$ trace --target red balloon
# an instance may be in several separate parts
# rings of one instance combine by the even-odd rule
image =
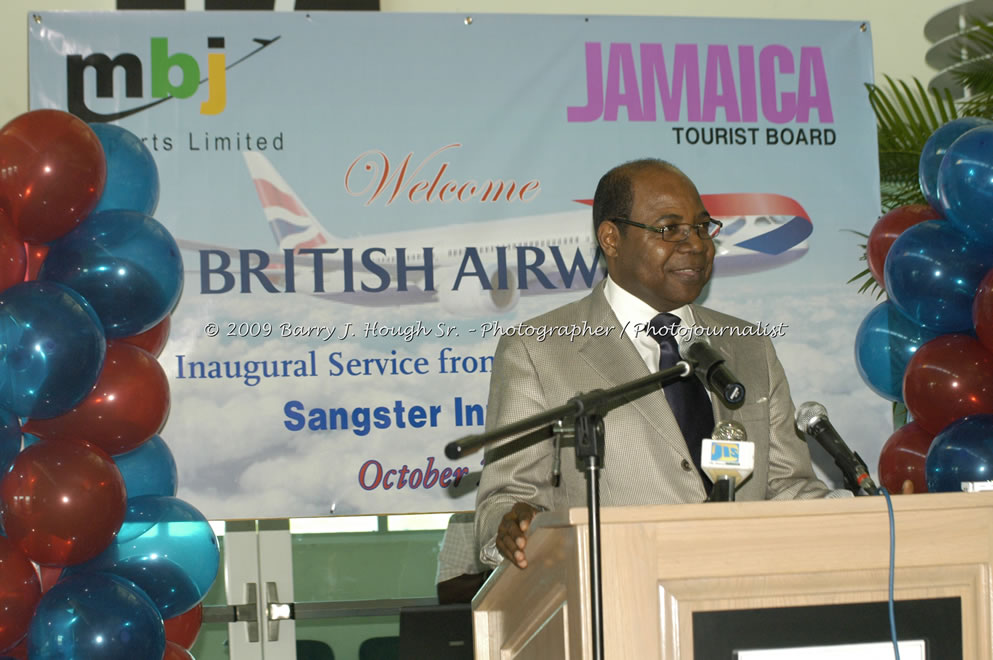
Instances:
[[[934,437],[914,421],[905,425],[893,433],[883,446],[880,453],[878,471],[881,483],[890,493],[900,493],[905,480],[913,481],[913,493],[927,493],[927,486],[925,466],[926,456]]]
[[[49,250],[49,246],[45,244],[40,244],[24,243],[27,262],[24,280],[29,281],[36,280],[41,267]]]
[[[10,539],[0,536],[0,651],[14,646],[27,634],[29,625],[42,593],[39,578],[32,563],[14,544]]]
[[[168,339],[171,326],[170,316],[166,316],[161,322],[144,332],[130,337],[122,338],[119,340],[139,347],[147,351],[154,356],[158,357],[163,349]]]
[[[161,429],[167,416],[170,400],[167,376],[158,361],[148,352],[129,343],[109,341],[105,361],[94,388],[75,408],[57,417],[46,419],[30,419],[23,427],[24,431],[42,438],[92,443],[111,455],[121,454],[133,450]]]
[[[166,637],[168,641],[187,649],[191,648],[195,642],[202,625],[203,615],[203,606],[201,602],[183,614],[171,618],[164,621]]]
[[[27,259],[24,244],[17,233],[9,214],[4,208],[0,207],[0,291],[20,282],[24,281],[27,264]]]
[[[876,281],[880,286],[884,286],[884,265],[885,259],[893,243],[902,232],[911,226],[927,220],[941,219],[941,215],[928,205],[908,205],[895,208],[879,218],[873,227],[868,238],[866,252],[869,268]]]
[[[164,655],[162,660],[194,660],[194,659],[190,652],[181,646],[170,641],[167,641]]]
[[[978,288],[973,304],[973,317],[975,330],[980,341],[987,350],[993,352],[993,269],[985,275]]]
[[[85,122],[67,112],[47,109],[31,111],[16,117],[0,129],[0,205],[6,205],[20,236],[29,242],[49,242],[67,233],[85,218],[97,205],[106,181],[106,160],[99,138]]]
[[[993,354],[985,349],[976,339],[967,335],[950,334],[940,336],[922,345],[910,360],[904,374],[903,391],[905,404],[917,423],[930,434],[937,435],[949,424],[965,416],[976,414],[993,414]]]
[[[82,562],[94,557],[106,548],[121,527],[126,509],[126,494],[123,478],[110,456],[95,446],[85,443],[55,441],[43,439],[21,451],[0,483],[0,510],[8,537],[28,558],[41,565],[64,566]]]

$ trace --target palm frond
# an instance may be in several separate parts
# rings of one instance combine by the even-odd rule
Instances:
[[[963,114],[969,116],[983,116],[987,114],[984,110],[990,106],[990,96],[993,92],[993,61],[989,61],[986,67],[974,67],[975,63],[956,72],[955,77],[961,85],[969,90],[971,96],[962,102]],[[971,109],[978,105],[985,109],[977,112]]]
[[[850,284],[855,283],[859,285],[858,291],[859,295],[868,292],[875,295],[876,300],[881,298],[885,294],[885,290],[875,279],[867,267],[864,270],[853,276],[845,283]]]
[[[962,86],[968,90],[970,95],[959,104],[963,116],[993,117],[993,54],[989,54],[982,62],[974,61],[955,73],[955,77]]]
[[[859,294],[869,291],[876,294],[877,300],[885,294],[885,290],[874,278],[871,273],[870,269],[866,268],[849,279],[846,283],[859,283]],[[861,252],[860,261],[867,261],[866,251],[867,243],[862,243],[858,246]],[[846,229],[845,231],[859,236],[867,241],[869,236],[868,234],[855,230]]]
[[[877,121],[881,199],[884,212],[899,206],[926,203],[919,186],[918,168],[923,147],[934,131],[947,122],[960,116],[958,107],[950,93],[929,90],[916,78],[909,83],[884,76],[885,86],[867,85],[869,100]],[[850,278],[849,283],[858,283],[860,293],[873,293],[878,300],[886,293],[867,268]],[[859,246],[862,252],[861,261],[865,261],[865,244]]]
[[[898,82],[885,75],[886,86],[868,85],[869,99],[877,120],[881,192],[884,211],[901,205],[925,202],[919,190],[917,171],[921,152],[926,141],[936,129],[951,119],[957,118],[959,114],[954,101],[949,94],[926,90],[919,80],[914,79],[912,85],[902,81]]]
[[[961,102],[960,107],[963,116],[971,116],[988,117],[993,116],[993,18],[975,19],[971,27],[961,32],[959,36],[948,48],[953,49],[950,53],[954,59],[960,59],[963,63],[953,72],[957,82],[968,90],[969,96]]]

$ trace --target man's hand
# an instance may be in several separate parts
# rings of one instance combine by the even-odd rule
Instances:
[[[523,569],[527,567],[527,560],[524,550],[527,542],[525,534],[537,510],[527,503],[517,502],[508,513],[504,515],[498,529],[496,539],[496,547],[503,556],[515,563],[517,567]]]

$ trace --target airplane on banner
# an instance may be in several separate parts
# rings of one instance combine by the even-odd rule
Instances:
[[[292,291],[361,306],[388,306],[437,302],[450,314],[461,316],[510,311],[521,297],[587,289],[603,277],[593,236],[589,200],[574,200],[584,207],[573,211],[342,238],[332,234],[315,217],[266,157],[256,152],[242,152],[265,215],[281,253],[240,249],[179,240],[180,248],[200,252],[201,293],[223,293],[236,290],[234,273],[239,273],[242,293],[254,289],[272,293]],[[779,194],[704,194],[701,198],[713,217],[725,223],[716,240],[714,275],[723,277],[759,272],[789,264],[806,255],[812,224],[802,207],[794,200]],[[424,246],[430,246],[432,268],[425,268]],[[220,289],[210,282],[223,278]]]

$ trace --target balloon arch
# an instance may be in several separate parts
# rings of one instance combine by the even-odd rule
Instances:
[[[169,316],[179,299],[184,271],[178,246],[167,230],[152,217],[159,197],[158,173],[150,152],[135,135],[115,125],[88,125],[72,115],[57,110],[39,110],[20,115],[0,129],[0,523],[0,658],[186,659],[202,622],[202,601],[218,573],[218,542],[202,513],[177,497],[176,463],[165,441],[158,435],[169,411],[169,383],[157,359],[169,335]]]
[[[856,334],[855,353],[859,374],[874,392],[892,401],[904,403],[913,421],[895,431],[882,448],[879,461],[879,478],[887,489],[899,493],[903,480],[912,480],[915,492],[961,491],[964,483],[993,481],[993,120],[971,117],[952,120],[935,131],[924,146],[919,163],[919,185],[928,204],[897,207],[880,218],[873,227],[867,243],[867,257],[873,277],[884,287],[889,299],[870,310]]]

